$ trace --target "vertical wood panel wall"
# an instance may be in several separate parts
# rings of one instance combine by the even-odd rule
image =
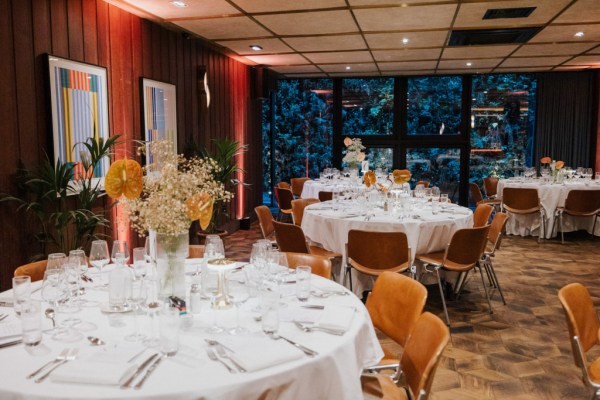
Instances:
[[[0,0],[0,138],[0,192],[16,193],[13,180],[20,159],[30,168],[35,167],[52,149],[51,119],[48,103],[46,53],[77,61],[100,65],[108,69],[108,77],[110,134],[120,134],[125,140],[118,150],[119,154],[135,155],[133,139],[142,139],[140,113],[139,78],[145,77],[177,85],[178,142],[180,152],[189,139],[208,145],[211,138],[227,137],[250,144],[250,150],[245,157],[244,167],[250,172],[245,179],[254,188],[245,192],[244,214],[250,215],[254,206],[261,202],[260,170],[261,160],[259,107],[256,100],[250,100],[250,71],[248,67],[212,49],[200,40],[192,39],[126,12],[101,0]],[[13,205],[0,204],[0,290],[9,288],[13,270],[39,250],[32,234],[37,231],[35,224],[16,212]],[[199,128],[196,91],[196,68],[199,64],[207,67],[212,100],[207,115],[206,127]],[[230,215],[236,216],[236,203],[230,205]]]

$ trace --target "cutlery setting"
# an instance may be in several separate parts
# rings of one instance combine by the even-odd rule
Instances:
[[[227,367],[230,373],[236,373],[238,372],[243,373],[248,371],[244,368],[229,355],[228,351],[233,353],[233,351],[222,344],[218,341],[209,339],[204,340],[211,346],[207,350],[207,354],[211,360],[220,362]],[[227,361],[231,362],[231,366]]]
[[[143,362],[139,365],[133,373],[131,377],[120,386],[121,389],[126,389],[130,388],[134,380],[151,364],[161,355],[158,353],[154,353]]]
[[[0,314],[0,321],[2,321],[8,317],[8,314]]]
[[[57,357],[41,367],[37,370],[30,374],[25,378],[30,379],[37,377],[34,381],[36,383],[41,383],[56,369],[67,362],[74,360],[77,358],[79,352],[79,348],[65,348]],[[42,374],[38,376],[41,372]]]
[[[301,330],[305,332],[320,331],[322,332],[340,336],[344,335],[345,332],[343,330],[339,330],[335,329],[322,327],[314,325],[315,324],[310,324],[299,321],[293,321],[296,326]]]

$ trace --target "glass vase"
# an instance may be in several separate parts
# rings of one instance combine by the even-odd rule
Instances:
[[[189,246],[189,234],[186,232],[175,235],[171,235],[156,233],[156,253],[157,275],[160,286],[160,295],[162,299],[172,296],[176,296],[184,300],[186,295],[185,278],[185,260],[188,256]]]

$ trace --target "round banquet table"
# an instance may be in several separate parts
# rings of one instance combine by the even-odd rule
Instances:
[[[322,191],[327,192],[337,192],[342,191],[344,187],[357,185],[348,178],[341,178],[343,179],[323,180],[310,180],[305,182],[303,188],[301,195],[301,198],[318,198],[318,194]],[[364,187],[361,179],[360,186]]]
[[[204,329],[212,323],[212,316],[216,315],[219,326],[235,326],[235,310],[218,311],[215,315],[206,302],[200,315],[184,317],[189,325],[180,332],[180,351],[173,357],[165,358],[139,390],[130,389],[124,390],[116,386],[55,382],[51,376],[39,385],[24,377],[57,356],[63,348],[79,348],[79,360],[103,361],[106,369],[112,368],[107,354],[134,352],[140,355],[132,362],[139,364],[155,351],[136,344],[143,353],[139,354],[136,345],[123,341],[124,336],[132,332],[132,313],[110,314],[101,312],[98,306],[86,307],[76,314],[58,314],[57,323],[70,315],[95,324],[98,328],[80,333],[101,338],[108,343],[104,346],[91,346],[86,339],[68,343],[59,342],[44,333],[41,345],[27,349],[23,344],[0,348],[0,399],[119,399],[128,398],[151,399],[253,399],[266,398],[289,399],[324,398],[362,399],[360,375],[363,368],[378,363],[383,354],[366,309],[354,295],[333,295],[327,298],[310,298],[308,303],[333,307],[340,306],[352,308],[353,312],[348,330],[341,336],[316,331],[304,332],[297,328],[289,318],[300,318],[306,311],[295,298],[294,283],[282,284],[282,303],[279,334],[318,352],[314,358],[302,354],[301,358],[251,372],[230,374],[221,363],[210,360],[207,355],[205,338],[210,337],[225,342],[229,340],[244,340],[243,336],[234,336],[224,333],[213,335],[206,334]],[[240,313],[243,324],[251,330],[254,337],[262,336],[260,322],[256,322],[251,298]],[[106,303],[109,292],[87,285],[86,293],[83,297],[94,304],[94,300]],[[346,290],[334,282],[312,275],[313,288],[321,290]],[[11,307],[0,307],[0,313],[9,313],[9,317],[0,324],[20,324]],[[148,317],[141,317],[143,331],[150,332],[152,320]],[[12,301],[11,290],[0,294],[0,301]],[[32,299],[40,299],[40,291],[32,293]],[[41,282],[33,282],[33,291],[41,286]],[[45,319],[44,330],[52,325]],[[265,354],[262,348],[257,348],[258,354]],[[101,277],[92,275],[96,283]],[[42,309],[48,307],[47,303],[42,303]]]
[[[556,236],[557,229],[554,225],[559,221],[555,221],[555,212],[558,207],[564,206],[568,193],[572,190],[600,190],[600,182],[593,181],[588,184],[580,182],[570,183],[566,182],[561,184],[544,183],[542,179],[501,179],[498,184],[498,198],[502,200],[502,195],[503,189],[507,187],[514,188],[532,188],[537,189],[541,205],[544,209],[546,214],[546,227],[545,238],[551,238]],[[512,235],[527,236],[531,235],[538,236],[540,228],[540,219],[539,213],[530,215],[511,215],[506,225],[506,233]],[[592,234],[593,219],[589,217],[573,217],[565,214],[563,217],[563,231],[568,232],[584,229]],[[594,235],[600,236],[600,224],[596,224]]]
[[[385,212],[380,208],[371,206],[369,212],[373,214],[370,218],[349,208],[334,211],[332,201],[313,204],[306,207],[302,221],[302,228],[307,238],[328,250],[342,254],[342,271],[346,264],[346,247],[348,232],[352,229],[390,232],[397,231],[406,233],[413,260],[417,254],[424,254],[445,249],[455,231],[460,229],[473,227],[473,214],[470,209],[452,204],[434,216],[429,205],[421,210],[413,211],[411,216],[403,218],[392,212]],[[353,270],[353,291],[360,295],[364,289],[369,289],[372,284],[371,280]],[[345,274],[341,271],[338,279],[344,282]]]

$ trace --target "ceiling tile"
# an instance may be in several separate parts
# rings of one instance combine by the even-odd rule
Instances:
[[[513,1],[508,1],[468,3],[462,3],[455,22],[454,29],[481,27],[511,27],[539,25],[547,23],[565,7],[571,0],[522,0],[517,2]],[[537,7],[528,18],[506,18],[483,20],[483,16],[488,9],[507,8],[512,8],[515,7]]]
[[[365,34],[365,38],[371,49],[389,49],[402,48],[425,47],[442,47],[445,43],[448,34],[448,30],[439,30],[441,31],[419,32],[393,33],[369,34]],[[406,37],[409,42],[405,44],[401,41]]]
[[[573,59],[565,63],[567,65],[586,65],[600,67],[600,55],[591,55],[587,56],[580,56]]]
[[[379,69],[382,71],[395,71],[408,70],[435,69],[436,67],[437,61],[409,61],[407,62],[398,62],[382,63],[378,63]]]
[[[321,71],[315,66],[311,64],[306,65],[296,66],[274,66],[269,68],[275,71],[284,74],[293,73],[321,73]]]
[[[279,35],[301,35],[341,33],[358,32],[357,27],[349,11],[344,10],[338,11],[330,11],[264,15],[256,16],[257,20]]]
[[[374,76],[379,76],[379,72],[370,73],[360,72],[353,72],[348,73],[329,73],[330,76],[335,77],[363,77],[367,76],[371,77]]]
[[[479,74],[490,73],[492,69],[487,69],[486,68],[482,69],[439,69],[436,71],[436,75],[446,75],[467,74]]]
[[[445,48],[441,58],[445,59],[451,59],[484,58],[503,57],[507,56],[519,46],[516,45],[498,45],[494,46],[471,46],[449,47]]]
[[[496,59],[484,59],[462,60],[441,60],[438,66],[438,69],[469,69],[474,70],[484,68],[492,68],[497,66],[502,60],[500,57]],[[472,65],[469,67],[465,64],[469,61]]]
[[[552,25],[545,28],[530,40],[529,43],[550,42],[565,42],[600,41],[600,25]],[[581,38],[574,37],[574,34],[581,31],[584,32],[585,36]]]
[[[395,2],[392,0],[349,0],[349,4],[352,6],[362,6],[383,5],[389,5]],[[440,1],[440,0],[401,0],[401,6],[414,4],[416,5],[421,4],[432,3],[436,3]]]
[[[311,79],[312,78],[325,78],[328,76],[327,75],[323,73],[317,74],[310,73],[312,74],[285,74],[286,77],[291,78]]]
[[[232,17],[230,18],[204,19],[200,20],[186,20],[176,21],[175,23],[186,29],[203,37],[209,39],[246,38],[268,36],[272,36],[269,32],[265,30],[248,17]]]
[[[260,55],[262,54],[291,52],[294,51],[279,39],[272,38],[270,39],[258,39],[226,41],[217,41],[218,44],[228,48],[239,54]],[[259,45],[264,49],[258,52],[251,49],[250,46],[255,44]]]
[[[346,7],[345,0],[303,0],[301,1],[295,0],[234,0],[232,1],[249,13],[271,12],[278,11],[285,11],[311,9],[320,9],[336,7]]]
[[[548,71],[552,68],[550,67],[545,67],[540,66],[536,67],[521,67],[501,68],[497,68],[493,71],[495,72],[529,72],[544,71]]]
[[[363,9],[355,9],[354,12],[361,29],[366,32],[378,32],[388,30],[401,30],[424,29],[449,28],[453,18],[456,7],[454,4],[446,5],[403,7]]]
[[[412,49],[377,51],[372,51],[374,57],[376,61],[403,61],[426,60],[436,60],[439,58],[441,51],[441,47],[436,49]]]
[[[515,56],[550,56],[571,55],[575,55],[586,51],[596,45],[596,43],[555,43],[553,44],[532,44],[523,46],[512,55]]]
[[[558,23],[575,23],[596,22],[600,21],[600,2],[597,0],[579,0],[564,12],[553,22]]]
[[[324,64],[319,66],[323,71],[328,72],[345,72],[349,73],[360,72],[369,72],[378,73],[377,67],[375,63],[362,63],[360,64],[352,64],[348,65],[344,64]],[[347,66],[351,67],[350,71],[346,69]]]
[[[324,63],[354,63],[373,62],[372,57],[368,51],[356,51],[354,52],[341,52],[319,53],[305,53],[304,55],[308,58],[313,62],[317,64]]]
[[[433,70],[406,70],[402,71],[382,71],[382,75],[385,76],[408,75],[416,76],[423,75],[433,75],[435,71]]]
[[[169,1],[128,0],[123,0],[127,3],[163,19],[191,17],[201,17],[240,14],[239,10],[232,6],[225,0],[186,0],[187,7],[182,8],[173,6]]]
[[[500,67],[504,68],[507,67],[525,67],[554,66],[563,62],[569,58],[567,57],[547,57],[525,58],[518,58],[512,57],[504,61],[504,62]]]
[[[357,34],[348,35],[305,37],[292,37],[286,38],[283,40],[298,51],[311,52],[318,51],[360,50],[366,50],[367,48],[361,35]]]
[[[571,70],[583,70],[591,68],[588,66],[575,66],[567,65],[563,65],[554,68],[553,71],[562,70],[566,71]]]
[[[268,65],[285,65],[306,64],[310,64],[305,58],[298,54],[281,54],[279,55],[268,55],[250,56],[246,56],[246,58],[259,64]]]

